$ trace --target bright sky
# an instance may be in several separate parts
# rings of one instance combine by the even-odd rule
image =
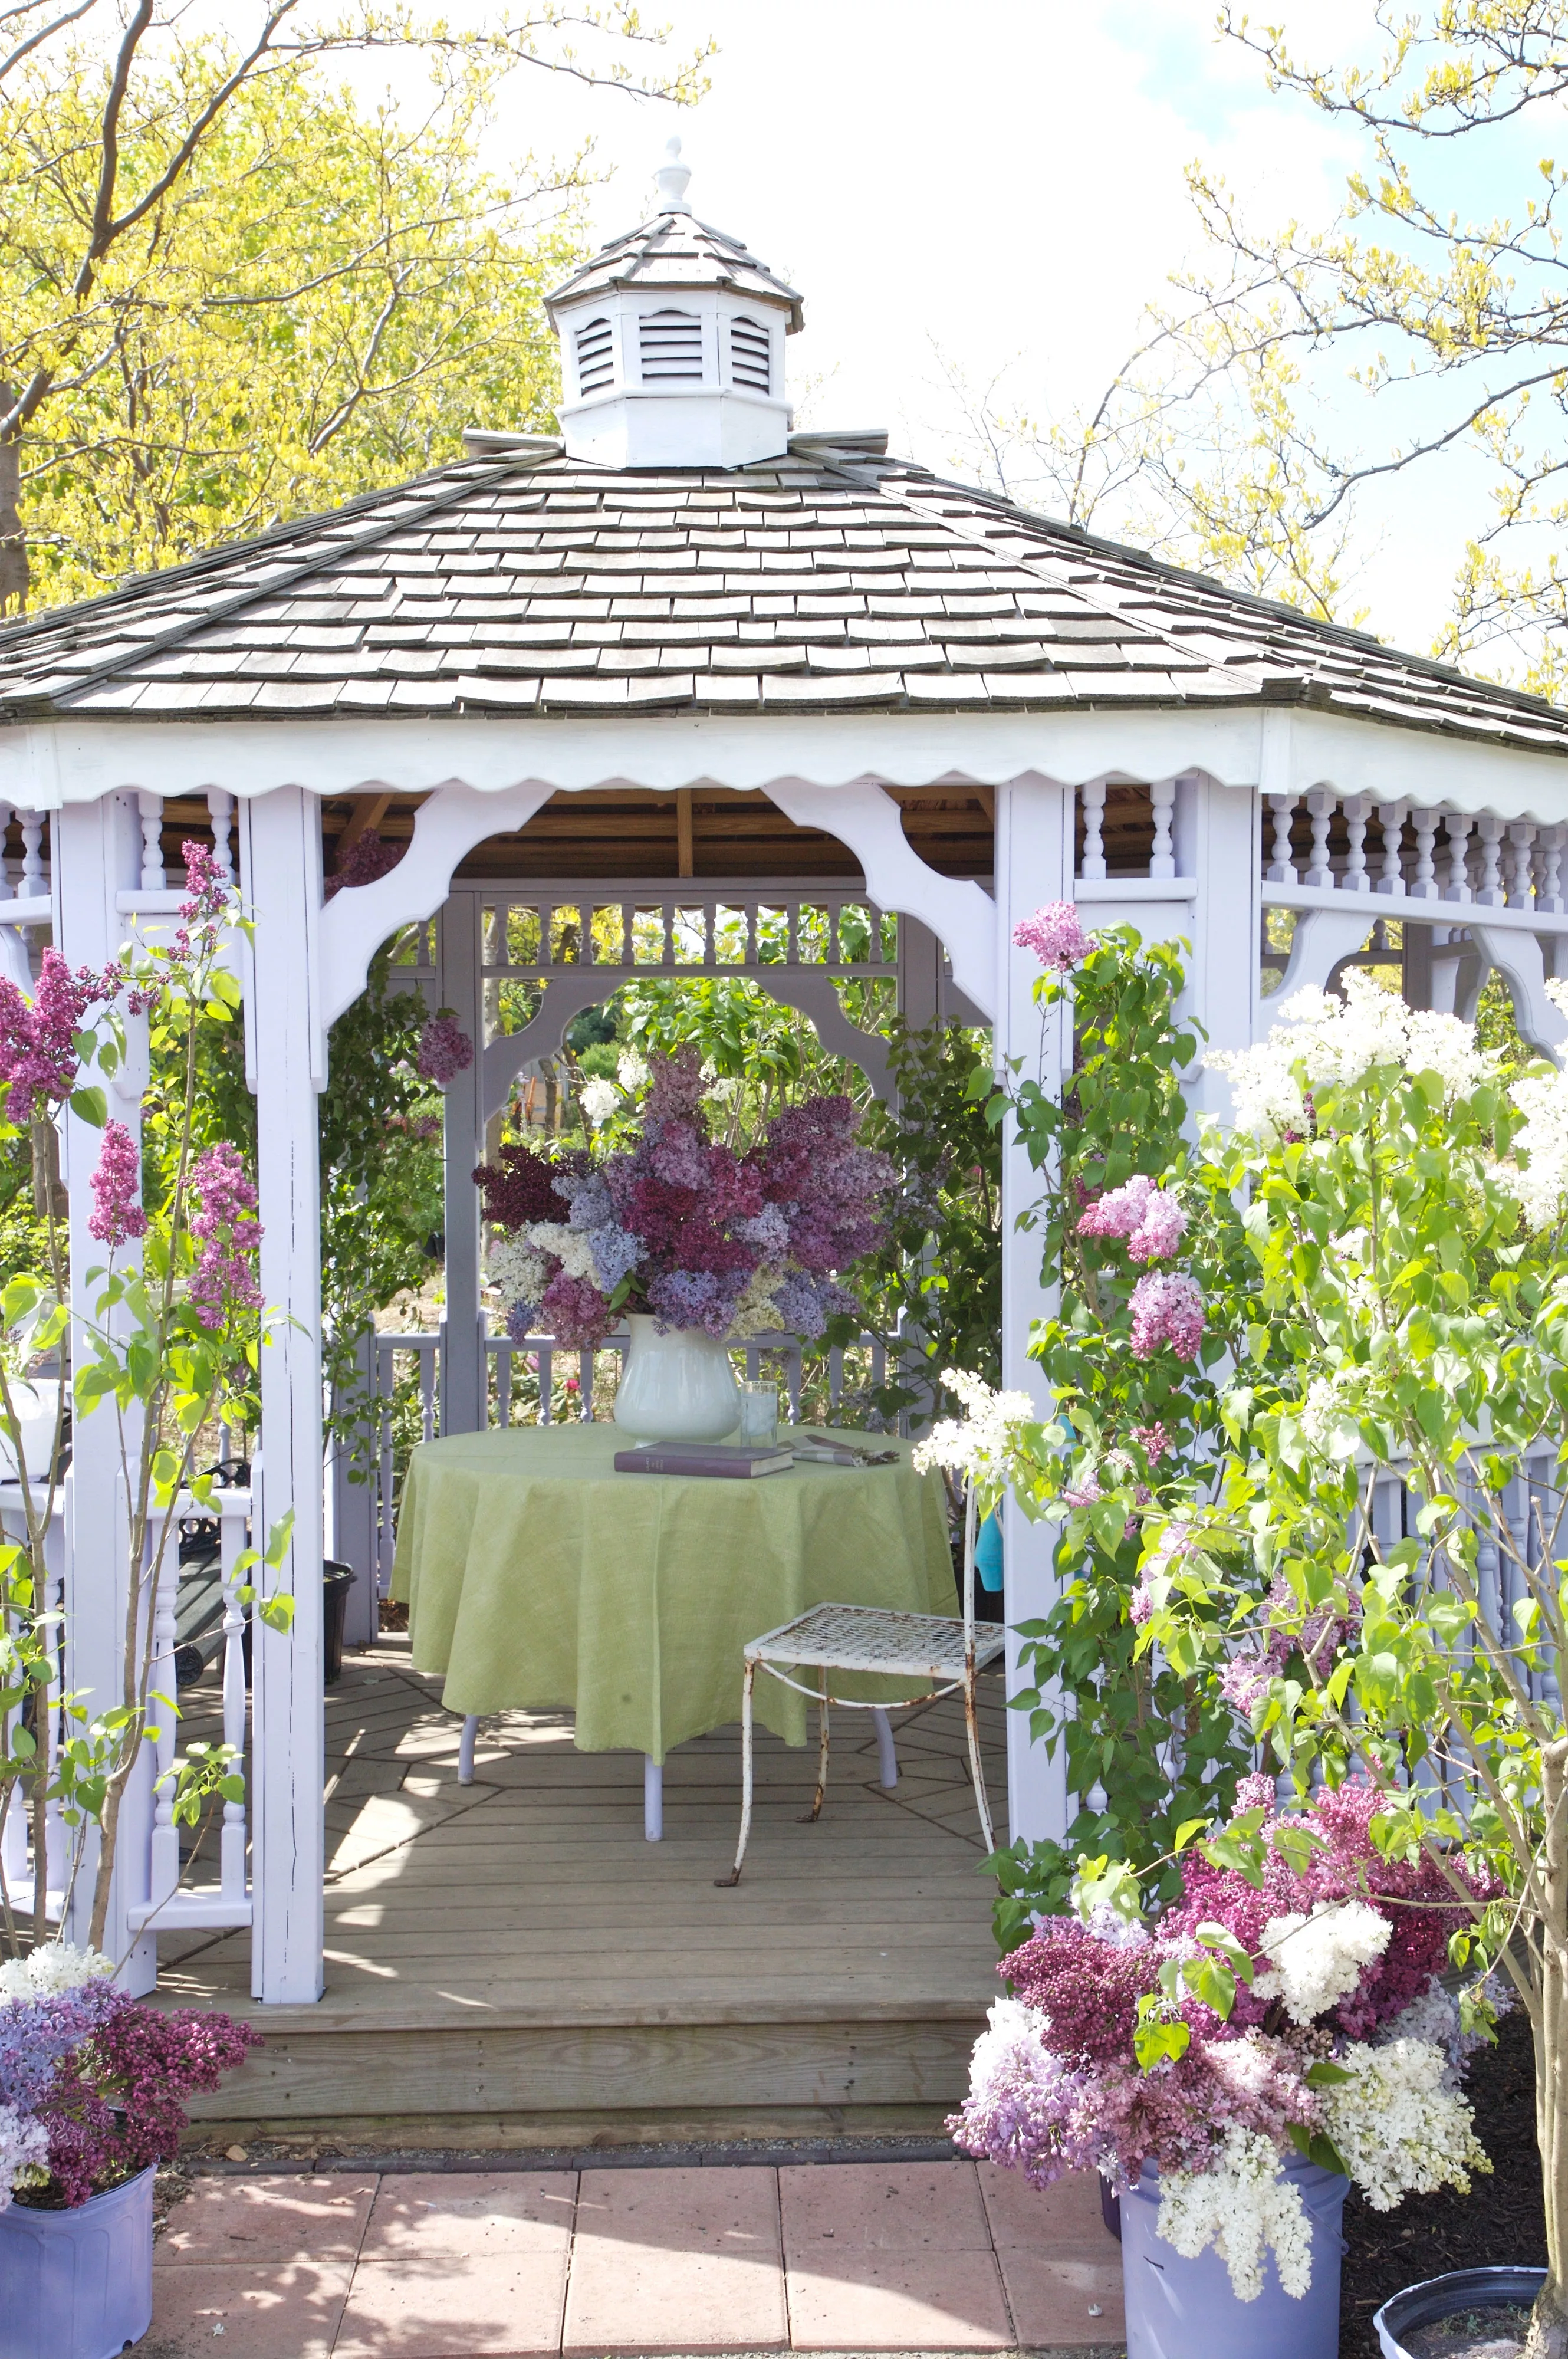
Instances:
[[[1200,245],[1182,186],[1182,165],[1199,156],[1219,168],[1257,221],[1332,219],[1355,151],[1334,124],[1294,101],[1269,96],[1254,59],[1214,37],[1214,0],[971,0],[966,9],[917,0],[653,0],[644,14],[669,19],[679,43],[717,38],[710,95],[684,113],[528,74],[516,82],[518,140],[544,152],[590,130],[610,181],[593,199],[593,228],[607,237],[651,212],[651,172],[671,131],[682,136],[697,215],[740,236],[803,293],[807,330],[789,342],[792,391],[814,425],[887,425],[898,448],[953,472],[962,436],[942,360],[980,388],[1006,371],[1005,394],[1039,412],[1097,395],[1134,339],[1140,309]],[[1367,520],[1369,557],[1356,585],[1375,629],[1404,644],[1426,647],[1440,618],[1459,547],[1454,505],[1429,482],[1394,491]],[[1347,42],[1366,55],[1372,0],[1275,0],[1314,58],[1331,60]]]

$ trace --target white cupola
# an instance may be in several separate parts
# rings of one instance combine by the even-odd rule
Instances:
[[[691,169],[681,161],[681,140],[672,137],[657,175],[660,209],[641,227],[605,245],[587,265],[545,299],[562,350],[562,394],[558,414],[568,456],[619,468],[684,466],[735,467],[785,452],[790,419],[785,397],[784,337],[803,325],[801,299],[735,240],[694,220],[685,197]]]

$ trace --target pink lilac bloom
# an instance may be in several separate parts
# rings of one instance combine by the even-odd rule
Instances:
[[[1179,1246],[1187,1227],[1186,1214],[1177,1199],[1161,1190],[1145,1174],[1135,1174],[1123,1187],[1111,1191],[1088,1206],[1075,1224],[1078,1235],[1124,1238],[1131,1258],[1147,1262],[1171,1256]]]
[[[645,1127],[661,1124],[673,1121],[688,1121],[695,1114],[706,1093],[707,1084],[702,1074],[701,1050],[690,1043],[669,1056],[653,1056],[648,1060],[649,1080],[644,1108]]]
[[[187,897],[180,904],[179,913],[186,927],[214,925],[227,913],[231,888],[213,853],[197,841],[186,841],[181,847],[185,867]]]
[[[1196,1357],[1204,1327],[1203,1299],[1195,1280],[1178,1273],[1149,1271],[1138,1282],[1131,1298],[1132,1322],[1131,1345],[1134,1357],[1146,1361],[1163,1343],[1169,1343],[1179,1359],[1190,1362]]]
[[[474,1060],[473,1042],[454,1018],[442,1013],[428,1019],[420,1033],[416,1057],[417,1070],[423,1078],[445,1088],[461,1072],[470,1068]]]
[[[187,1289],[187,1298],[203,1326],[215,1332],[233,1310],[259,1308],[262,1298],[256,1272],[256,1256],[264,1231],[255,1217],[256,1197],[234,1147],[223,1141],[199,1156],[191,1172],[190,1187],[199,1209],[189,1218],[190,1232],[201,1249]]]
[[[60,1103],[76,1088],[79,1061],[74,1041],[90,1006],[112,1001],[124,980],[123,971],[113,964],[100,975],[84,967],[72,972],[64,958],[51,947],[44,951],[37,986],[30,1003],[9,978],[0,977],[0,1082],[11,1084],[5,1109],[9,1120],[22,1125],[29,1122],[39,1101]]]
[[[89,1233],[95,1240],[113,1248],[146,1234],[148,1221],[141,1201],[140,1156],[136,1142],[124,1124],[110,1119],[104,1126],[99,1161],[90,1179],[94,1206],[88,1222]]]
[[[1082,931],[1075,908],[1070,903],[1060,901],[1043,906],[1014,929],[1013,940],[1017,947],[1033,951],[1043,967],[1063,974],[1081,962],[1089,953],[1094,944]]]
[[[1271,1847],[1266,1849],[1263,1886],[1257,1890],[1236,1871],[1214,1867],[1193,1851],[1182,1862],[1183,1897],[1161,1919],[1161,1935],[1179,1940],[1210,1918],[1222,1922],[1257,1955],[1267,1921],[1286,1914],[1310,1914],[1315,1902],[1363,1898],[1381,1905],[1393,1928],[1388,1949],[1364,1972],[1359,1987],[1333,2011],[1332,2022],[1350,2038],[1362,2038],[1405,2009],[1445,1967],[1449,1935],[1465,1919],[1440,1870],[1424,1856],[1415,1862],[1389,1861],[1379,1854],[1367,1832],[1369,1820],[1383,1806],[1377,1788],[1356,1780],[1315,1794],[1307,1811],[1276,1813],[1273,1777],[1258,1772],[1237,1784],[1236,1812],[1263,1807],[1269,1814],[1261,1832],[1266,1846],[1277,1826],[1307,1827],[1324,1843],[1299,1873]],[[1262,2020],[1268,2004],[1244,1986],[1238,1991],[1231,2019],[1238,2027]]]
[[[1170,1435],[1163,1422],[1158,1420],[1147,1426],[1134,1426],[1131,1436],[1142,1450],[1151,1467],[1157,1465],[1171,1448]]]

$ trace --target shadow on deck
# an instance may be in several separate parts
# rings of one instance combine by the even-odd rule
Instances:
[[[267,2042],[219,2094],[192,2108],[204,2127],[478,2146],[936,2130],[965,2086],[968,2053],[997,1986],[982,1854],[956,1698],[897,1716],[901,1781],[881,1790],[869,1718],[839,1713],[827,1810],[807,1824],[816,1753],[758,1735],[757,1816],[743,1884],[719,1890],[713,1880],[732,1860],[739,1810],[739,1727],[681,1746],[666,1764],[664,1842],[643,1840],[641,1756],[576,1752],[566,1715],[514,1712],[482,1723],[474,1786],[457,1785],[458,1721],[439,1704],[439,1682],[412,1671],[404,1637],[351,1657],[327,1700],[326,1995],[312,2008],[251,2006],[247,1940],[234,1935],[164,1937],[160,1991],[170,2003],[214,2002],[255,2022]],[[1000,1681],[985,1680],[983,1723],[993,1805],[1006,1816]],[[189,1695],[181,1741],[199,1734],[200,1688]]]

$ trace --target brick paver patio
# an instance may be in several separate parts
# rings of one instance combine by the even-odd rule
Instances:
[[[521,2359],[531,2354],[827,2353],[1116,2350],[1122,2332],[1120,2252],[1102,2224],[1094,2180],[1076,2177],[1042,2194],[991,2166],[946,2161],[423,2174],[203,2177],[173,2212],[157,2249],[155,2320],[141,2359],[211,2359],[217,2340],[228,2359]]]

